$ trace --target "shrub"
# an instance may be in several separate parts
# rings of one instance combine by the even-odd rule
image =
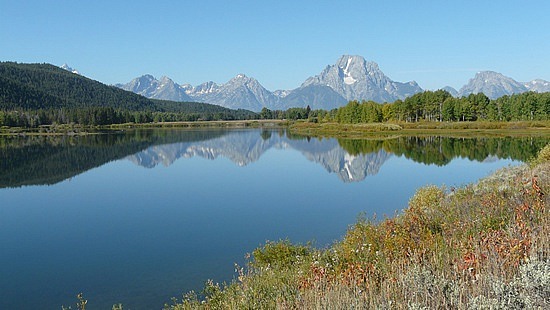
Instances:
[[[302,260],[311,254],[311,249],[309,246],[299,245],[294,245],[288,240],[281,240],[277,242],[269,241],[262,247],[258,248],[253,251],[254,260],[252,266],[258,268],[266,267],[281,268],[286,268],[291,266],[295,263]]]
[[[546,260],[541,261],[537,260],[533,260],[520,266],[518,275],[512,281],[504,282],[500,279],[494,278],[490,279],[492,284],[490,290],[486,296],[481,295],[471,299],[468,305],[468,309],[548,309],[550,306],[550,261]]]
[[[541,163],[550,161],[550,144],[540,150],[538,155],[537,157],[537,161]]]
[[[548,162],[550,162],[550,144],[548,144],[539,151],[537,156],[530,161],[530,166],[533,167]]]

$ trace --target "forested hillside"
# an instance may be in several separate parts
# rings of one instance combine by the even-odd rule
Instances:
[[[109,86],[49,64],[20,64],[12,62],[1,62],[0,67],[0,126],[13,126],[34,127],[40,125],[48,125],[54,123],[77,123],[87,125],[100,125],[118,123],[134,122],[139,123],[157,121],[217,120],[248,119],[257,117],[255,113],[244,110],[233,110],[219,106],[202,103],[176,102],[151,100],[131,92],[125,91],[113,86]]]
[[[155,110],[154,103],[144,97],[109,86],[49,64],[21,64],[6,62],[0,64],[0,107],[4,109],[26,109],[69,108],[111,107],[134,111]]]

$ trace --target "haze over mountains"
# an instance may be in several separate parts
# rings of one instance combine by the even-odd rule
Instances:
[[[240,73],[223,85],[211,81],[195,86],[188,84],[179,85],[165,75],[158,80],[149,74],[134,79],[128,83],[115,85],[121,88],[150,98],[177,101],[193,101],[214,104],[234,109],[246,109],[254,111],[259,111],[264,107],[283,110],[293,107],[305,107],[309,105],[312,109],[333,109],[344,105],[351,100],[371,100],[379,103],[392,102],[398,99],[404,99],[424,90],[414,81],[406,82],[396,82],[384,74],[376,63],[355,55],[344,55],[338,59],[335,64],[329,65],[318,74],[305,80],[298,88],[291,90],[280,90],[270,91],[265,88],[255,79]],[[489,71],[478,72],[471,80],[458,91],[450,86],[441,88],[448,91],[454,96],[466,96],[472,93],[482,92],[492,99],[507,95],[516,94],[528,91],[543,92],[550,92],[550,82],[538,79],[528,82],[518,82],[497,72]]]

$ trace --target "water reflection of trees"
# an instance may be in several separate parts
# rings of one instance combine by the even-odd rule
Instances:
[[[509,137],[491,138],[487,137],[479,138],[462,138],[440,137],[436,136],[430,137],[420,137],[409,136],[405,137],[397,137],[392,139],[380,140],[340,139],[338,141],[342,148],[352,155],[365,154],[376,152],[382,149],[399,156],[403,156],[414,161],[426,164],[435,164],[440,166],[448,164],[451,160],[458,157],[467,158],[471,160],[482,161],[490,157],[496,157],[502,159],[510,159],[522,161],[527,161],[535,156],[539,150],[549,142],[548,138],[530,137],[513,138]]]
[[[166,144],[185,141],[191,142],[211,139],[223,135],[225,131],[217,130],[188,131],[148,130],[133,130],[118,133],[78,136],[0,136],[0,188],[9,187],[17,187],[27,185],[48,185],[57,183],[103,164],[129,156],[156,144]]]

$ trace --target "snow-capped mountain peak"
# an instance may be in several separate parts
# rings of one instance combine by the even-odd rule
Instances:
[[[308,79],[300,86],[303,88],[313,85],[321,86],[327,86],[347,100],[371,100],[379,102],[390,102],[399,99],[403,99],[407,96],[423,90],[416,84],[394,82],[381,71],[377,63],[373,62],[367,62],[363,57],[356,55],[343,55],[337,61],[335,65],[329,65],[318,75]]]
[[[71,68],[68,64],[64,63],[60,68],[73,73],[76,74],[80,75],[80,72],[78,70]]]
[[[192,101],[192,99],[186,94],[185,89],[174,82],[169,78],[164,76],[158,81],[154,76],[147,74],[131,80],[128,84],[116,85],[121,88],[141,95],[149,98],[158,99],[180,101]]]

